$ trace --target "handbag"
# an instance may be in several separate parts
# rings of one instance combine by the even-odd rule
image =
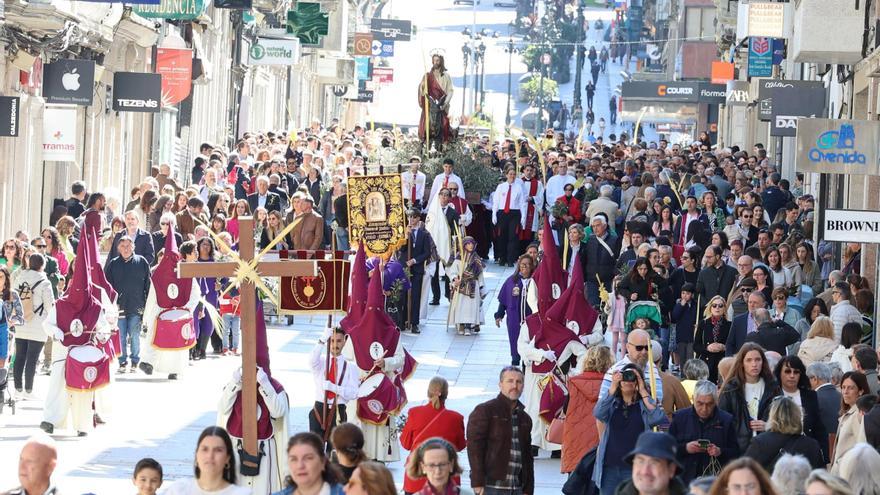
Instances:
[[[550,443],[559,444],[563,444],[563,439],[565,419],[565,413],[563,413],[553,419],[545,433],[545,439]]]

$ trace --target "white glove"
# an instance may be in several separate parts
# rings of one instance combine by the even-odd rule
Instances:
[[[238,367],[233,373],[233,382],[237,384],[241,384],[242,382],[242,368]]]
[[[549,361],[554,362],[558,359],[557,358],[555,351],[551,350],[547,350],[543,352],[544,359]]]
[[[258,384],[265,389],[271,388],[271,383],[268,376],[263,369],[258,367],[256,376]]]
[[[325,343],[329,340],[332,335],[334,331],[334,329],[330,327],[326,327],[328,328],[325,328],[320,339],[320,342]]]
[[[339,386],[331,381],[329,380],[325,380],[324,383],[324,390],[334,393],[339,393]]]
[[[53,335],[55,339],[59,342],[63,341],[64,337],[64,332],[57,328],[54,331]]]

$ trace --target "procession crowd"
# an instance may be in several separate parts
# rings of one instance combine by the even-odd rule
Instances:
[[[315,123],[297,132],[248,133],[229,150],[204,143],[183,185],[162,164],[123,199],[74,182],[39,234],[21,231],[2,243],[0,349],[2,404],[45,398],[44,432],[66,427],[84,436],[104,421],[101,389],[69,381],[81,347],[105,348],[115,374],[142,373],[175,380],[192,363],[213,355],[240,355],[241,295],[230,276],[181,278],[176,263],[236,260],[240,238],[239,217],[254,216],[256,246],[307,252],[359,250],[353,261],[349,317],[326,331],[309,356],[316,387],[309,432],[286,436],[287,392],[270,374],[265,328],[269,301],[258,303],[257,342],[261,446],[265,456],[257,473],[239,476],[242,371],[223,390],[222,420],[202,432],[195,449],[194,478],[173,483],[164,493],[343,493],[384,495],[398,492],[384,462],[398,461],[400,447],[410,451],[403,490],[407,493],[471,493],[460,484],[459,452],[467,448],[470,484],[475,494],[534,494],[534,459],[546,453],[570,476],[562,490],[565,494],[618,493],[880,494],[880,383],[873,331],[874,296],[869,281],[860,275],[861,244],[813,243],[815,197],[803,193],[802,177],[782,179],[760,144],[751,149],[713,147],[707,134],[691,144],[633,143],[625,134],[583,143],[550,131],[536,139],[463,136],[450,143],[486,160],[465,165],[443,158],[442,169],[429,179],[419,155],[403,165],[400,179],[408,223],[406,244],[388,258],[366,260],[362,245],[349,242],[348,178],[371,173],[382,148],[394,148],[409,138],[390,132]],[[477,336],[484,329],[488,294],[483,274],[490,262],[516,268],[497,293],[496,326],[507,328],[511,365],[499,371],[499,395],[463,415],[445,407],[450,385],[438,376],[428,384],[428,404],[407,409],[402,385],[415,365],[399,338],[401,332],[420,333],[429,307],[448,299],[449,321],[461,336]],[[21,493],[53,493],[54,443],[43,435],[28,442],[21,453]],[[132,473],[138,493],[155,493],[162,483],[162,465],[147,458]],[[497,171],[495,190],[470,190],[469,166]],[[164,327],[185,328],[182,342],[161,343]],[[50,374],[50,390],[34,391],[37,371]]]

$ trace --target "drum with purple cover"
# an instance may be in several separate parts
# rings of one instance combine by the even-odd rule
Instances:
[[[67,389],[73,391],[94,391],[110,383],[110,364],[111,358],[100,348],[90,344],[70,348],[68,354],[65,365],[65,376]]]
[[[197,340],[193,325],[193,313],[183,308],[173,308],[162,311],[157,318],[155,331],[152,344],[155,348],[163,350],[187,350],[193,347]]]
[[[384,373],[376,372],[363,380],[359,386],[357,404],[357,415],[363,421],[377,425],[384,425],[389,415],[398,412],[401,406],[401,400],[398,389]]]

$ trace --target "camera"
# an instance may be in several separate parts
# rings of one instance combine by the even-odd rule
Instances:
[[[635,371],[631,369],[627,369],[622,372],[622,381],[629,382],[636,382],[637,380],[637,376]]]

